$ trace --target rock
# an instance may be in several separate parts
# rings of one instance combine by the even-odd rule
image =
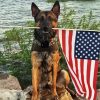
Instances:
[[[11,90],[7,89],[3,89],[1,90],[0,91],[0,100],[28,100],[27,97],[26,93],[21,90]]]
[[[0,72],[0,89],[8,89],[12,90],[10,89],[17,90],[21,90],[21,87],[17,78],[16,77],[3,72]]]
[[[52,94],[52,90],[50,88],[46,87],[42,89],[41,89],[39,94],[40,94],[39,98],[40,96],[40,100],[54,100],[54,98]],[[57,86],[57,91],[59,98],[59,100],[73,100],[69,92],[63,87],[61,87]],[[31,100],[32,92],[32,86],[29,86],[28,88],[24,90],[25,92],[29,94],[29,100]],[[78,100],[78,99],[77,98],[77,100]]]

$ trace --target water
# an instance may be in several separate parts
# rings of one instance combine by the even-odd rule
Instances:
[[[31,4],[33,1],[38,5],[40,9],[44,10],[47,9],[47,10],[51,9],[51,8],[53,4],[51,3],[47,3],[46,0],[42,1],[44,0],[0,0],[0,26],[4,25],[5,26],[20,25],[24,25],[25,23],[26,22],[30,20],[34,20],[33,19],[31,15]],[[100,16],[100,0],[88,1],[69,1],[65,0],[68,2],[64,3],[59,3],[61,4],[61,8],[63,11],[63,6],[65,3],[67,7],[75,10],[77,14],[76,15],[75,17],[76,21],[79,19],[81,18],[79,17],[85,14],[89,13],[90,10],[92,10],[94,15],[95,15],[96,20],[99,20]],[[0,27],[0,36],[1,38],[2,34],[6,29],[1,29]]]

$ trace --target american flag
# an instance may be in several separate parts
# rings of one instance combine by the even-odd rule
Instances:
[[[78,94],[79,95],[83,97],[86,97],[86,99],[91,100],[96,100],[97,92],[96,85],[97,81],[97,77],[99,61],[100,45],[100,33],[95,31],[91,31],[73,30],[63,30],[59,29],[61,30],[57,30],[59,39],[64,55],[67,62],[69,71],[76,91]]]

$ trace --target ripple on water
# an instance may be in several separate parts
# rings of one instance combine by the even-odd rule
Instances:
[[[0,0],[0,25],[7,25],[5,26],[9,25],[7,26],[12,25],[10,26],[15,25],[22,25],[28,21],[29,20],[33,20],[32,16],[31,15],[31,4],[33,1],[38,5],[40,9],[45,10],[45,9],[49,10],[51,9],[53,4],[51,3],[44,2],[47,0]],[[71,9],[74,9],[76,11],[76,15],[74,16],[76,20],[79,20],[79,16],[81,16],[85,14],[88,14],[90,10],[92,10],[94,14],[96,19],[98,20],[100,17],[100,0],[95,0],[97,1],[89,1],[91,2],[87,1],[86,2],[82,1],[67,1],[66,3],[64,2],[65,3],[61,3],[61,9],[63,12],[63,5],[65,4],[66,6],[67,7]]]

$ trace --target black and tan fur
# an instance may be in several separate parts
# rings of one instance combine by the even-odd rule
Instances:
[[[57,74],[59,70],[59,63],[60,57],[58,49],[58,45],[53,41],[55,37],[56,33],[54,32],[56,31],[51,28],[56,28],[57,26],[58,17],[60,13],[60,6],[58,1],[56,1],[53,7],[50,11],[41,11],[33,2],[31,6],[32,14],[33,18],[34,16],[36,26],[41,28],[39,29],[35,29],[34,34],[35,39],[32,46],[31,60],[32,62],[32,83],[33,89],[32,100],[39,100],[39,84],[41,80],[43,73],[48,73],[47,78],[46,78],[48,83],[51,84],[52,84],[53,92],[52,92],[56,100],[57,98],[56,86],[57,78]],[[65,79],[68,80],[69,83],[69,77]],[[44,71],[43,69],[44,67]]]

